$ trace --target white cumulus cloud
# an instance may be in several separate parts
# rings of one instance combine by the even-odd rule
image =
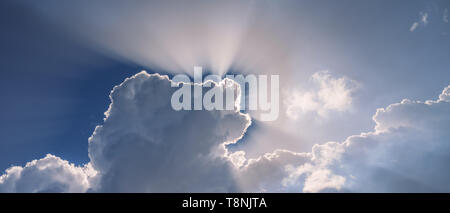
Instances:
[[[447,86],[437,100],[431,100],[423,102],[407,100],[378,109],[373,118],[376,124],[374,131],[348,137],[343,143],[331,142],[320,145],[315,145],[311,153],[292,153],[285,151],[278,151],[268,157],[248,161],[243,167],[244,172],[253,174],[253,184],[248,191],[264,189],[268,187],[277,191],[290,191],[294,188],[307,192],[328,192],[332,191],[353,192],[445,192],[450,190],[448,164],[450,160],[450,133],[447,129],[450,125],[450,86]],[[267,179],[273,174],[278,174],[275,178]]]
[[[28,162],[24,167],[18,166],[14,166],[7,169],[4,175],[0,176],[0,192],[84,192],[90,188],[90,179],[94,177],[97,173],[88,164],[82,167],[76,166],[58,157],[49,154],[41,159]]]
[[[229,192],[238,190],[237,186],[232,175],[233,164],[224,156],[223,144],[233,142],[242,136],[250,122],[249,117],[236,111],[188,111],[184,110],[178,111],[173,110],[171,106],[171,96],[177,88],[171,88],[171,82],[168,77],[157,74],[150,74],[142,72],[128,79],[113,89],[110,96],[111,104],[108,110],[103,124],[97,127],[89,140],[89,154],[92,166],[98,171],[100,176],[99,185],[93,190],[107,192]]]
[[[335,78],[327,71],[321,71],[311,75],[311,81],[318,85],[318,89],[304,92],[297,89],[289,91],[284,101],[286,108],[286,113],[291,119],[296,119],[303,113],[314,112],[321,116],[326,116],[331,111],[346,111],[351,107],[352,101],[352,94],[357,87],[356,82],[345,77]]]

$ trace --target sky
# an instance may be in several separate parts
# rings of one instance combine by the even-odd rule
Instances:
[[[448,192],[450,188],[447,163],[450,159],[449,135],[450,59],[450,28],[448,17],[450,2],[443,0],[382,1],[330,0],[307,1],[106,1],[7,0],[0,3],[0,171],[0,192],[237,192],[241,191],[276,192]],[[203,66],[206,72],[223,76],[227,74],[267,74],[280,76],[280,117],[275,121],[267,122],[258,119],[258,112],[207,112],[175,112],[170,110],[170,78],[177,74],[193,75],[193,66]]]

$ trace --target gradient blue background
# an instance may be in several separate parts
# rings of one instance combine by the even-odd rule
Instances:
[[[121,83],[124,79],[146,68],[134,63],[117,59],[103,54],[68,34],[52,21],[36,13],[29,5],[31,1],[17,1],[1,0],[0,8],[0,167],[2,171],[12,165],[22,165],[31,160],[41,158],[47,153],[51,153],[76,164],[88,163],[87,149],[88,139],[97,124],[101,124],[109,102],[108,95],[114,85]],[[310,18],[296,20],[294,16],[291,21],[305,22],[314,26],[310,31],[333,39],[333,47],[336,51],[325,54],[321,66],[333,68],[337,70],[345,70],[345,74],[365,84],[359,98],[360,104],[370,116],[377,107],[383,107],[404,98],[423,100],[437,96],[450,81],[450,26],[439,20],[441,15],[430,15],[430,24],[413,32],[408,31],[411,24],[418,19],[419,11],[430,10],[439,10],[450,5],[449,1],[436,1],[437,8],[430,7],[429,1],[307,1],[302,8],[292,5],[289,9],[307,11],[301,15]],[[342,54],[346,61],[334,61],[326,55]],[[31,3],[51,7],[51,1],[36,1]],[[369,116],[364,116],[367,130],[372,124]]]

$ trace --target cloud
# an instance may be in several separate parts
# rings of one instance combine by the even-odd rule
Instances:
[[[89,156],[91,161],[85,167],[77,167],[52,155],[48,155],[44,158],[30,162],[24,167],[10,167],[0,179],[0,191],[13,192],[84,192],[88,191],[99,192],[230,192],[239,191],[232,173],[238,154],[226,156],[225,144],[233,143],[242,137],[250,123],[250,117],[235,110],[225,111],[176,111],[172,109],[170,101],[173,93],[177,88],[171,86],[172,81],[168,77],[157,74],[150,75],[144,71],[127,79],[112,90],[110,95],[111,103],[105,115],[104,123],[96,127],[95,131],[89,139]],[[213,83],[213,87],[224,86]],[[237,88],[239,84],[233,84]]]
[[[241,189],[245,192],[297,192],[301,191],[301,187],[294,187],[290,184],[282,184],[282,180],[287,177],[293,172],[289,169],[296,165],[302,165],[310,161],[311,157],[311,153],[297,153],[287,150],[275,150],[274,152],[266,154],[254,159],[245,159],[245,163],[241,165],[236,176],[238,177]]]
[[[443,16],[443,20],[446,24],[447,23],[449,22],[448,17],[448,10],[449,9],[445,8]]]
[[[448,181],[450,174],[447,168],[450,161],[450,133],[447,128],[450,124],[450,86],[447,86],[437,100],[429,100],[424,102],[407,100],[378,109],[373,118],[376,124],[374,131],[348,137],[343,143],[331,142],[314,146],[311,153],[292,153],[285,151],[279,151],[255,160],[250,160],[242,167],[244,172],[253,174],[253,185],[248,191],[262,189],[268,186],[267,176],[271,174],[279,174],[274,178],[270,180],[272,190],[283,191],[294,188],[307,192],[329,192],[333,191],[370,192],[445,192],[450,190],[450,185]],[[274,183],[281,183],[277,186],[273,186]]]
[[[14,166],[7,169],[4,175],[0,176],[0,192],[85,192],[90,186],[90,182],[91,178],[95,177],[96,173],[88,164],[82,167],[76,166],[58,157],[49,154],[41,159],[32,161],[28,163],[23,167],[18,166]]]
[[[427,25],[428,23],[428,13],[422,13],[421,11],[421,23],[424,23],[422,24]]]
[[[416,30],[419,25],[419,23],[418,22],[414,22],[411,26],[409,30],[412,32]]]
[[[327,115],[331,111],[341,111],[339,112],[347,111],[350,107],[352,103],[352,94],[357,87],[356,82],[345,77],[333,78],[328,71],[323,71],[314,73],[311,77],[312,82],[316,85],[318,85],[318,89],[315,91],[309,91],[303,92],[296,90],[289,91],[289,93],[286,97],[284,102],[286,105],[286,113],[291,119],[296,119],[303,113],[314,112],[323,117]]]
[[[413,23],[410,28],[409,30],[412,32],[416,30],[418,27],[422,25],[422,26],[426,26],[427,25],[429,21],[428,20],[428,13],[420,12],[420,20]]]
[[[439,97],[439,101],[450,101],[450,87],[446,87],[440,95]]]
[[[250,123],[250,117],[235,111],[188,111],[184,110],[178,111],[173,110],[171,106],[171,96],[176,89],[171,87],[171,80],[166,76],[141,72],[132,77],[127,79],[121,84],[113,89],[110,96],[111,102],[103,124],[97,127],[89,140],[89,156],[93,167],[98,171],[100,176],[99,185],[93,190],[104,192],[230,192],[239,190],[232,175],[233,164],[225,156],[224,143],[232,143],[241,137]]]
[[[449,128],[450,122],[450,86],[446,87],[437,100],[419,101],[405,100],[377,110],[373,118],[375,126],[373,131],[351,136],[342,142],[330,142],[314,145],[311,152],[299,153],[288,150],[276,150],[255,158],[247,158],[244,151],[230,152],[224,144],[235,143],[243,137],[251,122],[250,117],[237,111],[174,111],[170,105],[170,97],[175,88],[171,87],[171,80],[166,76],[141,72],[126,80],[112,90],[110,95],[111,103],[105,115],[104,123],[96,128],[89,140],[89,163],[83,166],[76,166],[53,155],[29,162],[24,167],[12,166],[0,178],[0,192],[7,192],[262,192],[446,192],[450,191],[448,164],[450,160]],[[333,79],[326,73],[320,73],[312,77],[325,92],[316,92],[318,101],[334,92],[327,89],[342,86],[345,80]],[[343,106],[334,102],[328,106]]]

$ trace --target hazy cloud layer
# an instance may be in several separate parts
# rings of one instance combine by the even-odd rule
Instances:
[[[448,9],[446,8],[444,9],[443,20],[446,24],[447,23],[449,22],[448,17]]]

